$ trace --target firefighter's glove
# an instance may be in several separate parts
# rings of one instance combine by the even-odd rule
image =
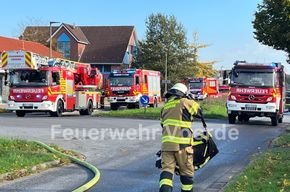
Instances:
[[[161,150],[156,153],[156,157],[155,168],[156,166],[159,170],[160,169],[162,168],[161,161]]]

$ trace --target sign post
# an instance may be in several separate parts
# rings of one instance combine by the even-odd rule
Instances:
[[[146,95],[142,95],[140,99],[140,102],[141,104],[144,108],[144,114],[146,111],[147,107],[149,103],[149,97]]]

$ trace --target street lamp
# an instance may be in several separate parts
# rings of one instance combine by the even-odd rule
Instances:
[[[59,22],[49,22],[50,37],[50,42],[49,53],[49,57],[52,58],[52,24],[61,23]]]
[[[168,85],[167,79],[168,77],[167,70],[168,72],[167,67],[168,63],[167,58],[167,52],[165,52],[165,94],[167,91],[167,83]]]

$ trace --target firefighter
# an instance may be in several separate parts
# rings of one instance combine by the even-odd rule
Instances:
[[[193,192],[193,176],[194,172],[193,159],[193,138],[192,121],[194,116],[198,115],[201,111],[198,103],[186,97],[188,89],[185,85],[181,83],[177,83],[167,92],[165,96],[167,101],[162,109],[161,114],[162,138],[162,144],[161,165],[162,165],[159,184],[160,188],[160,192],[171,192],[173,187],[173,181],[172,181],[176,165],[179,167],[180,180],[182,184],[181,189],[182,192]]]

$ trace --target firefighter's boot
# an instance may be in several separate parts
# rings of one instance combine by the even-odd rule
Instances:
[[[182,182],[181,192],[193,192],[193,177],[187,176],[180,176],[181,184]]]
[[[160,176],[160,181],[159,185],[160,187],[159,192],[172,192],[173,187],[173,183],[172,178],[173,180],[173,174],[169,172],[165,171],[163,171]]]

